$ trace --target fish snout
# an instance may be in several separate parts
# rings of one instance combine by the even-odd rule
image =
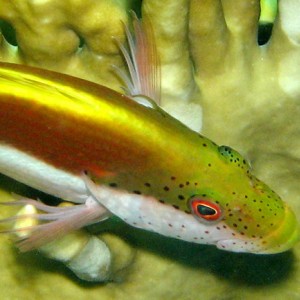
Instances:
[[[233,239],[226,239],[220,240],[216,243],[217,248],[228,251],[237,252],[251,253],[256,254],[273,254],[280,253],[286,251],[290,249],[298,242],[300,238],[300,234],[299,227],[296,217],[292,210],[286,205],[284,217],[281,223],[275,230],[271,231],[268,235],[258,238],[236,237]]]

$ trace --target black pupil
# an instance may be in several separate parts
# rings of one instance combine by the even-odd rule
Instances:
[[[213,209],[207,206],[203,205],[199,205],[198,204],[197,209],[199,213],[199,214],[204,215],[215,215],[216,213],[217,212]]]

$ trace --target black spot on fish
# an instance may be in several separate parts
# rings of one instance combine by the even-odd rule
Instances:
[[[117,187],[118,186],[117,183],[109,183],[109,186],[112,187]]]
[[[169,187],[167,186],[165,186],[164,189],[165,191],[169,191]]]
[[[147,187],[151,187],[151,184],[147,182],[143,184]]]
[[[132,192],[135,194],[136,194],[140,195],[141,193],[141,191],[136,190]]]
[[[178,195],[178,199],[180,200],[184,200],[186,198],[182,195]]]

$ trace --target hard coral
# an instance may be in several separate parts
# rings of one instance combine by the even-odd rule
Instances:
[[[58,71],[101,83],[116,88],[111,82],[115,81],[111,71],[111,64],[120,64],[119,50],[111,36],[122,38],[124,29],[121,21],[127,22],[127,11],[130,1],[94,1],[90,0],[84,1],[64,1],[47,0],[43,1],[0,1],[0,18],[10,24],[15,30],[18,47],[11,47],[3,40],[0,57],[3,61],[15,62],[37,66]]]
[[[299,24],[300,0],[280,0],[278,14],[269,43],[262,46],[257,45],[257,29],[260,12],[259,1],[231,0],[179,0],[175,1],[143,0],[141,4],[142,14],[148,16],[153,26],[162,68],[162,106],[195,129],[201,128],[201,103],[204,117],[203,121],[204,133],[217,142],[231,145],[247,155],[251,160],[256,174],[274,187],[299,214],[300,208],[297,199],[299,195],[300,159],[299,99],[300,89],[299,71],[300,53],[299,44],[300,28]],[[131,276],[131,280],[121,285],[101,286],[95,289],[83,289],[54,273],[42,272],[50,267],[35,267],[38,263],[30,256],[25,257],[19,266],[14,263],[12,254],[4,243],[2,253],[6,258],[2,263],[3,295],[7,298],[33,298],[32,293],[37,293],[44,299],[53,298],[53,292],[45,287],[65,286],[56,291],[56,298],[62,299],[68,296],[74,299],[101,297],[105,299],[134,299],[198,299],[229,299],[238,298],[273,299],[277,297],[293,299],[299,299],[299,264],[294,262],[294,276],[285,281],[292,259],[289,253],[276,258],[252,258],[221,253],[210,249],[206,251],[197,246],[146,236],[147,244],[138,232],[133,238],[140,247],[146,247],[156,255],[140,249]],[[15,29],[17,46],[11,46],[2,35],[0,41],[0,60],[35,65],[84,78],[116,89],[120,88],[120,83],[111,71],[111,64],[122,65],[122,60],[112,36],[124,40],[124,29],[121,22],[128,23],[128,9],[137,7],[139,1],[97,0],[70,0],[66,1],[52,0],[0,0],[0,18],[10,24]],[[266,285],[279,280],[283,281],[280,286],[273,288],[266,287],[250,289],[249,285]],[[33,261],[32,272],[25,267]],[[37,279],[31,272],[43,275]],[[295,253],[298,258],[300,254],[296,248]],[[148,246],[151,239],[154,245]],[[247,287],[237,283],[246,283]],[[218,278],[226,277],[226,281]]]

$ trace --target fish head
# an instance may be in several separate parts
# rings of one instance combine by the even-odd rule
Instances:
[[[218,149],[218,155],[220,160],[217,166],[220,176],[216,179],[217,183],[207,184],[207,188],[190,198],[188,204],[193,215],[201,222],[221,231],[222,229],[225,234],[218,234],[218,238],[214,242],[218,248],[234,252],[244,252],[260,254],[268,254],[284,252],[294,246],[299,239],[299,230],[296,216],[286,203],[267,185],[251,174],[251,168],[245,159],[236,151],[228,147],[220,146]]]

